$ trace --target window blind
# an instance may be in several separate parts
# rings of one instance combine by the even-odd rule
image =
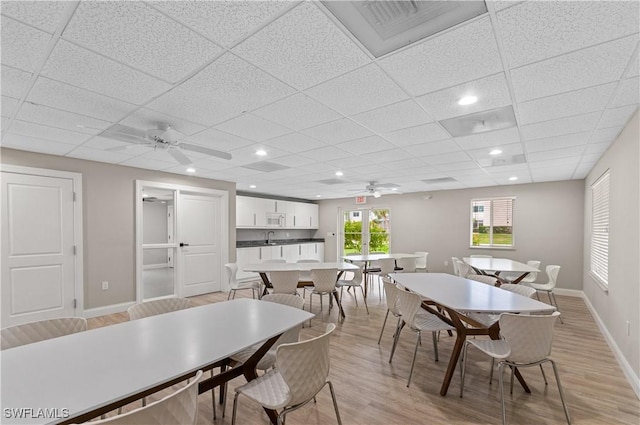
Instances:
[[[608,287],[608,258],[609,236],[609,191],[610,183],[609,172],[608,170],[591,186],[592,198],[592,215],[591,238],[591,259],[590,272],[603,284]]]

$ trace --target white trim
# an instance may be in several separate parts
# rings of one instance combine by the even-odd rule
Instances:
[[[170,268],[169,263],[157,263],[159,264],[155,264],[143,265],[143,270],[159,269],[166,268]]]
[[[4,172],[20,174],[70,179],[73,184],[73,191],[75,195],[73,211],[74,217],[74,245],[76,249],[74,269],[75,269],[74,277],[75,281],[74,296],[76,301],[75,312],[75,316],[83,316],[84,312],[84,259],[83,255],[84,251],[83,242],[83,196],[82,175],[81,173],[30,167],[7,164],[0,164],[0,172]]]
[[[586,305],[605,339],[612,351],[621,369],[638,398],[640,399],[640,377],[636,375],[633,369],[621,351],[602,320],[586,295],[583,293],[582,297]]]
[[[133,302],[128,302],[124,303],[116,304],[105,306],[88,309],[84,311],[83,317],[87,318],[91,318],[103,316],[117,313],[126,312],[128,308],[137,303]]]
[[[568,289],[560,288],[556,286],[553,291],[557,295],[573,297],[584,298],[584,293],[582,290]]]

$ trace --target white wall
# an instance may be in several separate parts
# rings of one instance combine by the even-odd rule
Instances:
[[[400,252],[429,251],[428,269],[435,272],[452,272],[451,256],[462,257],[475,253],[482,253],[521,261],[538,260],[542,262],[541,267],[551,264],[562,265],[558,286],[569,289],[582,289],[584,180],[569,181],[430,192],[432,199],[425,199],[425,194],[386,195],[376,199],[370,196],[367,200],[367,206],[386,207],[390,208],[391,226],[391,251]],[[475,198],[515,196],[514,221],[514,233],[516,247],[513,251],[469,248],[470,216],[470,201]],[[338,231],[338,208],[350,209],[357,208],[354,198],[349,199],[327,200],[320,202],[320,228],[315,236],[325,238],[325,258],[329,261],[337,259],[337,238],[327,234]],[[546,276],[543,272],[537,279],[546,282]],[[443,261],[448,261],[449,265],[445,266]]]
[[[640,175],[639,171],[640,157],[640,125],[638,111],[618,138],[593,168],[585,180],[584,231],[584,257],[583,290],[605,331],[613,342],[614,348],[627,364],[623,368],[632,382],[637,393],[640,394],[640,386],[638,378],[640,374],[640,217]],[[607,294],[593,279],[589,273],[591,206],[590,186],[608,169],[610,170],[610,221],[609,244],[609,289]],[[627,320],[631,328],[627,332]]]

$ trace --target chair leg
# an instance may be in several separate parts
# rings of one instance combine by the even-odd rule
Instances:
[[[383,322],[383,323],[380,334],[378,342],[378,346],[380,344],[383,332],[385,327],[389,312],[389,310],[388,308]],[[366,303],[366,298],[365,300],[365,305]]]
[[[467,355],[468,349],[468,345],[470,345],[466,342],[465,342],[462,355],[461,379],[460,396],[461,399],[463,396],[464,383],[466,372]]]
[[[496,359],[492,357],[491,362],[490,375],[490,379],[489,384],[492,385],[492,379],[494,371],[495,360]]]
[[[401,330],[401,324],[402,318],[400,317],[399,316],[398,321],[394,335],[394,339],[392,349],[389,360],[389,363],[391,363],[394,354],[399,338]]]
[[[502,414],[502,421],[503,425],[506,425],[506,413],[504,395],[503,373],[504,369],[504,364],[503,362],[499,362],[498,366],[499,380],[499,384],[501,396]]]
[[[433,331],[435,332],[432,332],[433,345],[434,347],[435,359],[436,363],[439,359],[438,356],[438,351],[437,336],[437,332]]]
[[[414,368],[416,356],[417,356],[417,352],[421,337],[421,333],[418,330],[417,335],[416,342],[411,366],[407,384],[407,387],[409,387],[411,382],[412,374]]]
[[[553,292],[554,291],[549,291],[550,298],[553,298],[553,303],[551,304],[555,305],[556,309],[558,312],[560,311],[558,306],[557,301]],[[562,317],[562,315],[559,316],[559,318],[562,325],[564,323]]]
[[[217,416],[216,407],[216,400],[214,388],[212,388],[211,391],[212,404],[213,416],[213,420],[215,420]],[[210,372],[212,379],[214,375],[214,372],[212,368]]]
[[[337,419],[338,425],[342,425],[341,419],[338,408],[337,401],[332,383],[330,382],[332,381],[327,381],[331,394],[335,411]],[[355,294],[355,289],[354,292]]]
[[[547,380],[546,375],[542,366],[542,364],[540,364],[540,369],[542,373],[545,384],[545,385],[549,385],[548,384]]]
[[[232,293],[234,293],[234,290],[232,289],[230,289],[227,300],[230,300],[231,298]]]
[[[232,414],[232,418],[231,425],[235,425],[237,411],[237,407],[238,397],[240,394],[241,393],[236,393],[234,397],[233,410]]]
[[[536,296],[538,300],[539,302],[540,300],[539,293],[540,292],[536,291]]]
[[[368,306],[366,300],[366,298],[364,294],[364,290],[361,285],[359,287],[361,290],[363,298],[363,302],[364,302],[367,313],[368,315],[369,313]],[[355,296],[355,292],[356,292],[354,288],[354,298]]]
[[[513,385],[515,370],[516,368],[512,366],[511,367],[511,371],[510,388],[510,393],[512,396],[513,392]]]
[[[568,424],[571,425],[571,422],[567,406],[564,399],[564,396],[560,379],[556,364],[553,360],[549,359],[548,360],[552,365],[558,388],[560,396],[564,411],[567,421]]]

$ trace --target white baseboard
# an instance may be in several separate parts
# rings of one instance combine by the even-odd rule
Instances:
[[[129,307],[135,304],[135,302],[129,302],[125,303],[117,304],[106,306],[89,309],[84,310],[83,315],[86,318],[90,318],[102,316],[122,312],[126,312]]]
[[[555,287],[553,291],[556,295],[567,296],[573,297],[584,298],[584,294],[582,290],[566,289]]]
[[[637,396],[640,400],[640,379],[638,375],[636,375],[633,369],[626,359],[613,338],[599,316],[588,298],[583,293],[582,297],[587,307],[591,313],[602,334],[613,352],[615,357],[623,372]]]

